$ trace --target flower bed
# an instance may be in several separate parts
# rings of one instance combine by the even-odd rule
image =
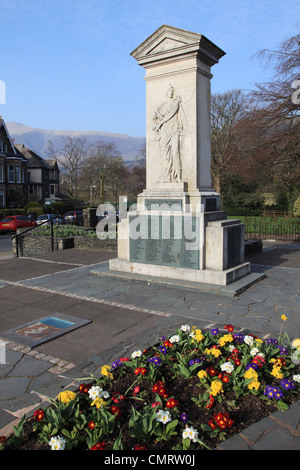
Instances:
[[[100,378],[90,377],[83,380],[76,392],[68,391],[61,392],[48,408],[36,410],[33,417],[27,420],[22,419],[13,436],[0,438],[0,444],[4,449],[105,450],[197,450],[214,449],[219,443],[278,409],[284,410],[300,398],[300,338],[290,342],[286,335],[279,335],[279,339],[270,338],[264,341],[251,334],[235,333],[232,325],[225,325],[223,329],[202,330],[184,325],[168,338],[160,338],[157,345],[146,350],[135,350],[130,357],[122,357],[110,366],[103,366]]]

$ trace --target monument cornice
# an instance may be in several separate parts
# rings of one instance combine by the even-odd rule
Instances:
[[[174,60],[181,60],[189,58],[197,58],[210,67],[217,63],[222,56],[226,53],[218,47],[203,35],[197,33],[193,33],[185,30],[165,25],[164,24],[130,54],[137,60],[138,64],[146,68],[150,67],[155,63],[167,63]]]

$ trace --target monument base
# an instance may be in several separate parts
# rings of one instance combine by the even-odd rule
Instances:
[[[203,212],[194,212],[185,203],[185,196],[181,198],[178,194],[176,199],[169,197],[168,199],[148,194],[138,206],[140,210],[128,212],[127,217],[118,224],[118,258],[110,260],[109,265],[111,271],[130,273],[154,277],[225,286],[250,274],[251,268],[249,263],[244,262],[244,225],[238,220],[226,219],[226,212],[221,211]]]
[[[144,275],[160,278],[165,278],[181,280],[185,282],[190,282],[210,284],[215,285],[226,286],[250,274],[250,263],[246,262],[234,267],[227,269],[223,271],[219,270],[211,270],[209,269],[201,270],[164,266],[159,266],[151,264],[147,264],[131,262],[117,258],[109,260],[109,269],[112,271]]]

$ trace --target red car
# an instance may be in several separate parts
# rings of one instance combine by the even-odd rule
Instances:
[[[15,233],[18,228],[22,228],[31,227],[37,225],[36,222],[32,221],[29,217],[22,215],[12,215],[1,219],[0,224],[0,233],[14,231]]]

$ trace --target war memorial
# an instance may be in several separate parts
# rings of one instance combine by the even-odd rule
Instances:
[[[227,219],[226,212],[222,211],[220,197],[211,186],[211,146],[210,127],[211,69],[226,53],[201,34],[163,25],[130,54],[145,69],[146,95],[146,188],[138,195],[136,207],[125,214],[118,226],[118,258],[110,260],[109,267],[110,271],[225,286],[250,275],[250,263],[244,261],[244,225],[238,220]]]

